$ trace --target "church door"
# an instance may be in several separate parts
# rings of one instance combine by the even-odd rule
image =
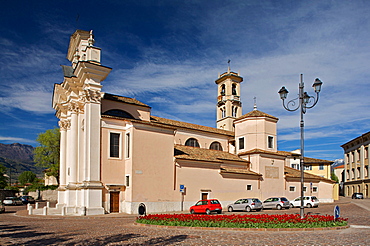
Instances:
[[[119,212],[119,192],[110,192],[110,211],[111,213],[115,212]]]

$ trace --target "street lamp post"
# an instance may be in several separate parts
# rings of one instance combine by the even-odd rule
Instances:
[[[304,193],[304,135],[304,121],[303,116],[306,112],[306,110],[312,108],[317,104],[319,97],[319,93],[321,90],[322,83],[320,79],[316,78],[314,84],[311,86],[315,89],[316,97],[308,95],[304,90],[303,74],[300,75],[299,93],[299,97],[288,101],[285,105],[285,100],[289,92],[284,86],[279,90],[280,97],[283,103],[283,107],[288,111],[295,111],[300,109],[300,134],[301,132],[300,141],[300,148],[301,156],[300,160],[301,180],[300,178],[301,186],[301,195],[300,216],[302,218],[304,218],[304,199],[303,201]],[[297,100],[299,100],[299,105],[295,105]]]

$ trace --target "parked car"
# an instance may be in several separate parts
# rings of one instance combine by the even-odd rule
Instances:
[[[216,213],[221,214],[222,210],[222,207],[220,203],[217,199],[209,199],[205,200],[201,200],[199,201],[194,205],[190,207],[190,212],[191,214],[198,213],[204,213],[209,214],[213,212],[218,212]]]
[[[353,199],[363,199],[363,193],[353,193],[352,198]]]
[[[290,207],[290,203],[288,199],[284,197],[273,197],[266,199],[263,203],[263,208],[266,209],[275,209],[281,210],[282,208],[289,209]]]
[[[236,201],[232,204],[229,204],[227,207],[229,212],[238,211],[245,211],[249,212],[253,210],[260,211],[263,209],[262,202],[257,198],[243,198],[245,199],[240,199]]]
[[[5,211],[5,207],[2,201],[0,199],[0,213],[6,212]]]
[[[35,203],[35,199],[31,196],[21,196],[20,198],[23,203],[23,204],[27,204],[29,203],[33,204]]]
[[[3,204],[6,205],[21,205],[24,203],[19,199],[21,198],[15,197],[7,197],[3,200]]]
[[[319,205],[319,201],[316,196],[305,196],[303,197],[304,207],[312,208],[310,207],[318,207]],[[292,208],[295,207],[300,207],[301,205],[301,197],[298,197],[291,201],[290,200],[290,205]]]

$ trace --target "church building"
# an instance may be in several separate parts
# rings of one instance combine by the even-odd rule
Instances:
[[[112,69],[101,64],[101,50],[93,45],[95,41],[92,32],[77,30],[70,38],[67,59],[72,63],[68,66],[63,66],[64,80],[60,83],[54,85],[53,104],[59,123],[61,135],[60,150],[60,176],[57,208],[65,214],[78,215],[91,215],[118,212],[137,214],[140,208],[149,213],[187,210],[200,199],[217,198],[225,209],[228,204],[240,198],[255,197],[263,200],[272,196],[284,196],[292,200],[300,195],[300,171],[290,166],[291,159],[296,157],[292,153],[278,150],[277,141],[277,118],[254,108],[250,113],[242,114],[240,87],[243,80],[239,73],[228,71],[218,76],[215,82],[216,109],[217,111],[216,128],[167,119],[152,115],[150,106],[135,99],[103,92],[102,84]],[[333,187],[335,182],[327,178],[305,173],[305,195],[313,195],[319,198],[320,202],[332,202],[335,198]]]

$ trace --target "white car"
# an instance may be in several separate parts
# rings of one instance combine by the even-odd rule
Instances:
[[[7,197],[3,200],[3,204],[6,205],[23,205],[23,203],[20,198],[16,197]]]
[[[227,207],[229,212],[238,211],[245,211],[249,212],[253,210],[260,211],[263,209],[262,202],[257,198],[246,198],[244,199],[240,199],[233,203],[234,204],[229,204]]]
[[[305,196],[303,197],[304,207],[312,208],[310,207],[318,207],[319,205],[319,200],[314,196]],[[290,200],[290,205],[292,208],[295,207],[300,207],[301,205],[301,197],[298,197],[291,201]]]

